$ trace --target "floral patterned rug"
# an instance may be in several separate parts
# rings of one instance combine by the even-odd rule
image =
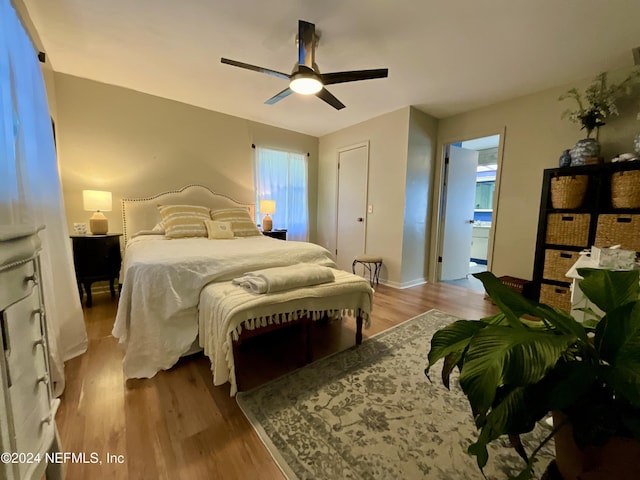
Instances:
[[[477,434],[467,401],[453,376],[451,392],[440,383],[440,367],[435,364],[431,383],[424,375],[431,337],[436,330],[457,319],[434,309],[367,340],[361,345],[322,359],[251,391],[238,394],[237,402],[286,476],[291,479],[335,480],[340,479],[434,479],[469,480],[483,478],[473,457],[466,454],[466,447],[475,441]],[[506,437],[503,443],[489,446],[490,457],[484,473],[491,479],[505,479],[519,472],[525,464],[509,446]],[[522,440],[529,454],[549,432],[550,428],[543,423]],[[538,455],[536,469],[539,479],[554,455],[552,441]]]

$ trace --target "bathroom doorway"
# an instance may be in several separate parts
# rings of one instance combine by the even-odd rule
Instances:
[[[484,292],[481,282],[471,275],[488,269],[495,219],[494,214],[497,206],[496,185],[501,134],[484,137],[448,144],[444,148],[445,160],[442,191],[442,208],[439,220],[440,225],[439,270],[439,281],[462,286]]]

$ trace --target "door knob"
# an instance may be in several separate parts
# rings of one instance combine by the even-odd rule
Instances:
[[[363,217],[358,217],[357,220],[359,222],[363,222]]]

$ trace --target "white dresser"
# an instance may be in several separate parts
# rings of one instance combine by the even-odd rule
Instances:
[[[47,456],[59,450],[55,414],[59,401],[53,398],[50,386],[48,344],[46,333],[46,318],[40,279],[39,253],[41,244],[36,228],[24,226],[0,226],[0,338],[3,351],[0,357],[0,384],[2,391],[0,398],[0,479],[39,479],[46,473],[47,478],[62,478],[60,464],[47,462]]]

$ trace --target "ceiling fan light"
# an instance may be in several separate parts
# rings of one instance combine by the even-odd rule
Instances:
[[[297,93],[307,95],[314,94],[320,91],[323,87],[323,83],[314,76],[298,75],[291,79],[291,81],[289,86],[291,90]]]

